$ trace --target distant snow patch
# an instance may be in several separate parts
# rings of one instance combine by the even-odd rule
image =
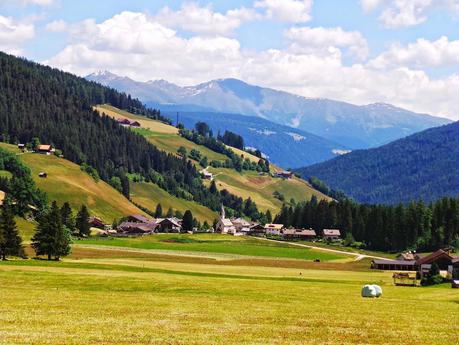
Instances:
[[[277,134],[277,132],[268,130],[269,129],[260,130],[253,128],[249,128],[249,130],[257,133],[257,134],[269,136]]]
[[[299,117],[295,117],[297,118],[293,118],[291,121],[291,125],[289,126],[296,128],[298,128],[301,122],[301,118]]]
[[[333,154],[338,155],[344,155],[352,152],[351,150],[335,149],[333,149],[332,152]]]
[[[307,138],[299,134],[292,132],[287,132],[285,133],[292,137],[294,141],[298,142],[306,139]]]

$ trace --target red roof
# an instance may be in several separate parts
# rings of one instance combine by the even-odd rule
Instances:
[[[446,252],[443,250],[441,249],[427,256],[421,258],[416,262],[420,265],[427,264],[429,264],[441,258],[446,258],[447,260],[451,260],[451,262],[452,262],[454,258]]]

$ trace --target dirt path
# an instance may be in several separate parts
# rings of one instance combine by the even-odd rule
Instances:
[[[291,242],[280,241],[269,239],[263,238],[259,238],[266,241],[267,241],[279,243],[287,243],[294,246],[321,251],[329,252],[333,253],[347,255],[356,257],[354,261],[359,261],[366,258],[376,259],[389,260],[386,258],[363,254],[344,251],[327,248],[320,247],[303,244]]]

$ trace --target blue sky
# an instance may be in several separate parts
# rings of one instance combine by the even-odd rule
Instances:
[[[456,95],[459,90],[459,0],[238,0],[234,1],[90,0],[1,0],[0,5],[0,50],[19,55],[82,75],[99,70],[107,70],[142,81],[162,78],[181,85],[188,85],[216,78],[235,77],[248,82],[292,92],[309,97],[327,97],[360,104],[375,102],[386,102],[417,111],[458,118]]]

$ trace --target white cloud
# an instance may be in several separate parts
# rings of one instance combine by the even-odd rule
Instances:
[[[164,7],[154,18],[157,22],[169,27],[176,28],[181,28],[187,31],[199,34],[212,35],[229,35],[244,22],[254,20],[258,16],[253,9],[242,8],[227,11],[225,14],[214,12],[211,5],[201,7],[195,2],[183,4],[180,10],[174,11],[168,7]]]
[[[382,11],[379,18],[383,25],[388,28],[397,28],[414,26],[422,23],[426,21],[430,11],[434,9],[442,9],[447,11],[451,15],[456,17],[459,16],[459,0],[361,0],[361,7],[367,12],[381,8]]]
[[[361,0],[361,5],[364,10],[364,11],[369,12],[374,10],[386,2],[388,1],[386,0]]]
[[[43,6],[48,6],[54,3],[54,0],[23,0],[21,1],[25,4],[31,4]]]
[[[404,66],[416,68],[435,67],[441,67],[459,64],[459,40],[451,41],[444,36],[435,41],[423,39],[419,39],[414,43],[404,46],[399,43],[391,45],[389,49],[368,63],[374,67],[382,69],[390,67]]]
[[[20,22],[22,21],[17,21],[10,17],[5,17],[0,15],[0,50],[16,55],[22,54],[22,45],[28,40],[32,39],[35,34],[34,29],[34,25],[28,21]]]
[[[313,0],[262,0],[254,2],[254,8],[260,8],[266,10],[266,17],[269,19],[279,20],[279,21],[295,23],[301,23],[308,22],[311,18],[311,12],[313,4]]]
[[[344,31],[341,27],[333,28],[328,28],[318,27],[314,28],[308,27],[295,27],[285,31],[285,37],[294,42],[292,49],[297,50],[297,51],[310,52],[327,50],[325,51],[329,52],[337,48],[343,48],[348,49],[351,54],[361,59],[365,59],[368,55],[368,47],[367,42],[360,32],[356,31]]]
[[[143,81],[162,78],[181,85],[190,85],[218,78],[232,77],[239,78],[251,83],[283,90],[309,97],[323,97],[363,104],[374,102],[386,102],[418,111],[447,115],[453,118],[459,118],[459,98],[459,74],[436,80],[431,79],[426,72],[392,62],[376,66],[373,62],[345,65],[340,49],[363,46],[364,37],[337,29],[320,28],[318,32],[309,27],[302,36],[303,31],[291,32],[293,36],[297,34],[316,49],[299,49],[293,43],[282,49],[270,49],[258,52],[243,50],[237,39],[219,36],[194,36],[190,38],[181,37],[176,31],[156,22],[153,18],[141,13],[123,12],[101,23],[87,21],[85,30],[91,34],[73,34],[80,24],[57,23],[50,24],[48,30],[64,30],[72,34],[72,42],[64,49],[46,63],[84,76],[98,70],[109,70],[117,74]],[[321,44],[334,48],[324,53],[321,49]],[[388,61],[392,60],[390,48],[384,57]],[[431,42],[436,46],[444,43]],[[453,57],[453,49],[449,54]]]

